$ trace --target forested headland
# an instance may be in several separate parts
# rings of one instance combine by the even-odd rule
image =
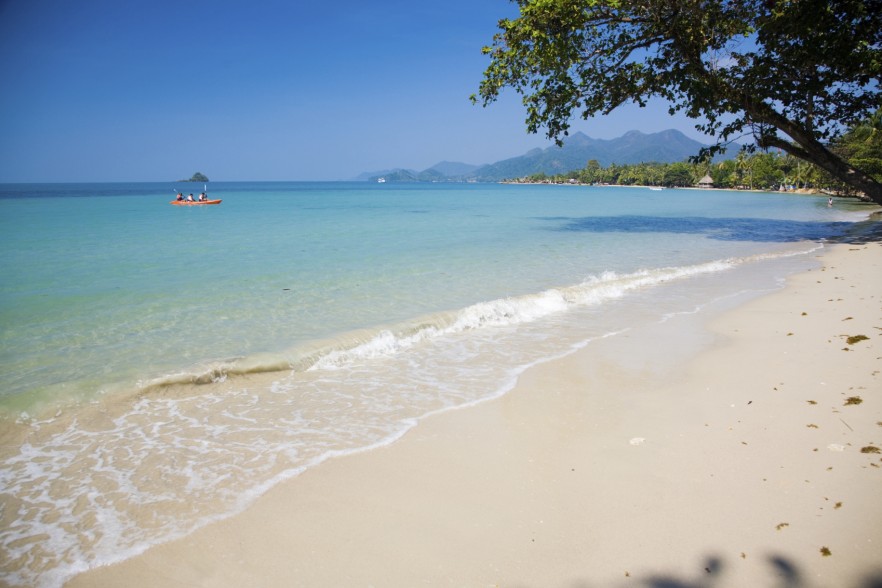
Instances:
[[[537,174],[521,178],[512,178],[510,182],[607,184],[612,185],[639,185],[669,187],[694,187],[710,179],[714,188],[758,190],[812,190],[841,195],[859,197],[856,191],[818,167],[779,150],[753,151],[741,149],[734,158],[722,160],[706,160],[663,163],[612,164],[604,167],[596,160],[589,160],[584,168],[557,175]],[[859,166],[878,180],[882,181],[882,113],[877,113],[874,117],[854,127],[831,144],[831,149],[847,161]]]

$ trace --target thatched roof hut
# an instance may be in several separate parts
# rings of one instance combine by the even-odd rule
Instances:
[[[698,186],[704,188],[712,188],[714,185],[713,178],[712,180],[711,176],[706,174],[706,175],[698,181]]]

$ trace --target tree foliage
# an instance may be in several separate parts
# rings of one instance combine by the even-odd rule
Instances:
[[[864,171],[878,181],[882,182],[882,110],[879,110],[870,117],[850,129],[840,137],[836,138],[831,145],[831,149],[842,158]],[[823,172],[821,181],[831,184],[833,188],[841,192],[853,192],[852,188],[828,174]]]
[[[491,60],[474,100],[488,105],[508,86],[522,94],[530,133],[544,128],[550,138],[561,140],[574,113],[584,118],[607,114],[629,101],[644,106],[650,98],[661,97],[670,104],[670,113],[681,111],[698,122],[695,127],[718,140],[712,151],[721,149],[730,141],[749,133],[761,149],[777,148],[811,163],[882,204],[882,185],[863,169],[849,163],[828,146],[846,127],[855,125],[881,107],[880,82],[882,75],[882,0],[515,0],[521,9],[519,18],[501,20],[492,45],[483,49]]]

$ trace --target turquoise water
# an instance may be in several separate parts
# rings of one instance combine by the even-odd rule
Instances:
[[[809,266],[820,239],[845,234],[862,213],[826,206],[826,199],[791,195],[608,187],[453,184],[281,183],[211,183],[210,196],[224,199],[220,206],[170,207],[175,189],[200,192],[202,184],[0,185],[0,405],[5,416],[1,477],[4,525],[0,530],[0,565],[14,584],[55,586],[77,571],[128,556],[242,508],[267,488],[329,457],[392,442],[427,414],[484,400],[506,392],[522,369],[635,326],[699,308],[727,296],[776,288],[785,275]]]

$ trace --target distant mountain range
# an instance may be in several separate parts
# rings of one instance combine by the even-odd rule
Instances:
[[[444,161],[422,171],[397,168],[360,174],[355,180],[376,181],[381,178],[388,182],[490,181],[518,178],[540,173],[561,174],[584,168],[589,160],[597,160],[603,168],[611,164],[655,163],[670,163],[682,161],[699,153],[704,144],[689,138],[679,131],[672,129],[656,133],[648,134],[633,130],[618,138],[609,140],[591,138],[581,132],[577,132],[567,138],[562,147],[552,146],[544,149],[536,148],[523,155],[489,164],[481,165]]]

